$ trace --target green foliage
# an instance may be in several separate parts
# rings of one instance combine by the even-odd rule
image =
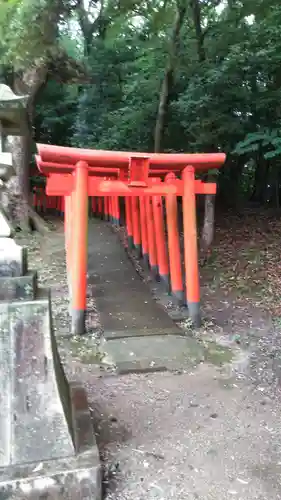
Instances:
[[[275,129],[263,129],[265,130],[253,133],[248,133],[244,140],[237,143],[234,153],[241,155],[251,154],[252,153],[260,150],[262,153],[265,159],[271,159],[277,157],[281,154],[281,135],[279,130]]]
[[[107,149],[133,149],[131,150],[153,148],[153,131],[158,99],[158,88],[154,85],[158,78],[160,86],[160,80],[157,72],[159,61],[156,56],[158,52],[147,49],[146,44],[136,44],[137,40],[131,35],[126,39],[120,40],[116,43],[99,41],[94,46],[90,61],[91,71],[94,83],[88,86],[82,93],[79,100],[79,108],[74,131],[73,144],[77,145]]]
[[[36,59],[42,57],[47,48],[44,43],[42,35],[42,24],[46,22],[45,20],[47,13],[47,0],[36,1],[34,0],[24,0],[10,3],[6,13],[5,19],[1,17],[1,37],[2,55],[1,62],[7,65],[11,65],[16,69],[20,68],[25,64],[30,64]]]
[[[181,0],[164,1],[156,0],[128,0],[82,3],[77,0],[11,0],[0,3],[0,62],[16,69],[29,65],[54,52],[54,44],[58,44],[77,61],[85,60],[90,78],[84,85],[62,85],[50,80],[40,96],[37,106],[35,125],[37,140],[56,143],[98,148],[141,150],[146,151],[154,149],[154,133],[162,82],[167,69],[177,10],[181,5]],[[255,200],[267,198],[262,191],[276,183],[278,193],[281,147],[281,3],[276,0],[247,0],[222,2],[200,1],[202,38],[198,35],[192,6],[194,2],[188,2],[186,15],[177,44],[165,118],[162,147],[166,151],[225,151],[228,155],[226,167],[219,176],[220,191],[227,198],[230,190],[234,197],[254,195]]]
[[[72,0],[3,0],[0,4],[0,64],[8,67],[12,67],[14,71],[19,71],[39,63],[54,54],[58,46],[66,47],[71,49],[72,54],[78,54],[78,46],[77,41],[70,46],[71,34],[68,21],[72,19],[74,14],[73,9]],[[66,26],[69,27],[66,33]]]
[[[73,124],[77,113],[78,89],[77,85],[67,85],[59,84],[51,79],[41,93],[37,101],[35,121],[35,141],[46,143],[54,143],[60,145],[70,144],[72,135]]]

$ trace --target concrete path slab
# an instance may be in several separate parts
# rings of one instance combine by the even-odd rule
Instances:
[[[146,372],[171,370],[171,371],[191,368],[204,360],[204,348],[194,339],[188,339],[182,336],[167,335],[167,336],[162,335],[158,336],[151,335],[149,339],[145,337],[133,337],[125,339],[119,339],[106,342],[102,345],[103,350],[107,353],[107,363],[117,361],[116,371],[120,374],[124,374],[132,372]]]
[[[161,307],[153,300],[149,289],[140,278],[117,236],[107,224],[99,221],[91,221],[89,236],[89,261],[88,265],[89,285],[91,292],[96,299],[98,308],[101,314],[101,321],[106,336],[116,331],[125,332],[124,336],[138,336],[138,331],[143,335],[150,330],[161,335],[162,331],[169,330],[169,333],[178,334],[182,333]]]

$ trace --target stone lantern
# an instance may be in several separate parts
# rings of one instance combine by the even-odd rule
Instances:
[[[28,96],[16,96],[13,92],[8,86],[4,84],[0,84],[0,119],[2,131],[2,135],[21,135],[23,132],[23,127],[25,116],[28,100]]]

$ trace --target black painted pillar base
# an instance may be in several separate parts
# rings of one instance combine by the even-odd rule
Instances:
[[[86,311],[84,310],[78,310],[72,309],[71,312],[71,317],[72,321],[71,328],[71,333],[74,335],[82,335],[86,333],[86,323],[85,325],[86,319]]]
[[[142,248],[141,244],[136,244],[135,247],[135,251],[136,257],[137,259],[141,259],[142,255]]]
[[[172,291],[171,293],[173,297],[174,297],[176,301],[179,306],[186,306],[186,302],[185,295],[184,291]]]
[[[134,245],[133,238],[132,236],[128,236],[127,240],[128,246],[128,250],[131,251],[134,249]]]
[[[158,265],[152,265],[151,268],[151,273],[154,279],[159,282],[160,280],[159,270]]]
[[[170,286],[170,279],[169,275],[163,275],[161,274],[160,276],[161,280],[164,284],[165,288],[169,293],[171,289]]]
[[[145,268],[147,268],[148,270],[149,266],[149,255],[147,254],[143,254],[143,261]]]
[[[196,328],[200,328],[202,323],[201,320],[200,302],[188,302],[188,308],[189,316],[193,324]]]

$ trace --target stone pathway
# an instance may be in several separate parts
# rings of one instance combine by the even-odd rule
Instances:
[[[202,358],[203,352],[201,346],[194,340],[185,338],[182,330],[178,327],[165,311],[151,296],[150,289],[141,279],[123,247],[118,239],[118,235],[106,224],[94,219],[90,225],[89,242],[88,285],[90,294],[95,298],[103,331],[104,342],[102,347],[107,353],[107,363],[111,360],[112,364],[116,366],[119,373],[173,370],[189,366],[195,361]]]
[[[125,250],[118,240],[117,236],[108,225],[94,220],[90,226],[89,244],[90,248],[88,267],[89,278],[88,283],[91,291],[96,300],[100,312],[101,322],[103,326],[104,335],[107,339],[150,336],[155,335],[180,334],[179,329],[166,313],[151,297],[149,288],[144,285],[127,255]]]

